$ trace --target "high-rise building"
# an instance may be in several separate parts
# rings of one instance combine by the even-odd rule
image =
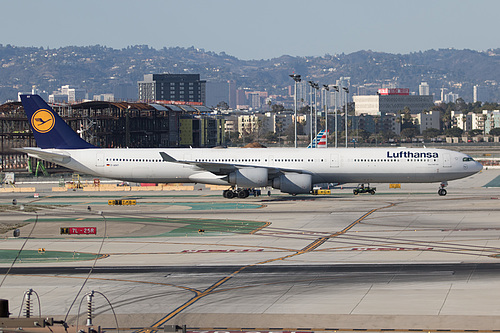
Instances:
[[[229,105],[229,86],[228,82],[210,82],[210,81],[206,83],[206,106],[211,107],[216,107],[219,103],[224,102]]]
[[[234,110],[235,109],[236,109],[237,102],[236,93],[236,81],[232,80],[228,80],[229,90],[229,99],[228,103],[230,108]]]
[[[422,82],[419,86],[419,95],[423,96],[430,95],[430,88],[427,82]]]
[[[240,106],[242,106],[247,105],[247,101],[246,97],[245,90],[242,89],[238,89],[236,92],[236,108],[240,108]]]
[[[351,91],[350,79],[352,79],[349,77],[340,77],[339,80],[336,80],[336,84],[339,88],[340,89],[346,88],[349,90],[349,94],[345,94],[347,95],[347,101],[348,103],[353,100],[352,99],[353,91]],[[343,99],[340,100],[343,101]]]
[[[489,90],[487,86],[474,85],[473,88],[473,101],[474,103],[479,102],[485,102],[489,101],[490,96],[489,95]]]
[[[77,88],[73,86],[68,85],[64,85],[52,94],[48,96],[51,103],[58,102],[71,102],[82,101],[87,98],[87,94],[85,90]]]
[[[446,88],[441,88],[440,91],[441,91],[440,96],[440,101],[444,103],[445,99],[445,97],[444,97],[446,93],[449,90]]]
[[[302,80],[302,81],[297,83],[297,99],[298,103],[306,102],[305,103],[305,104],[309,104],[309,91],[310,87],[306,80]]]
[[[227,80],[229,81],[213,82],[208,81],[206,84],[206,106],[212,107],[216,107],[219,103],[224,102],[228,105],[230,109],[236,109],[237,105],[236,90],[236,82],[233,80]]]
[[[444,103],[456,103],[456,102],[459,97],[459,95],[457,94],[452,93],[454,92],[450,92],[446,94],[444,94]]]
[[[258,109],[260,108],[262,104],[262,100],[261,96],[259,92],[249,92],[251,93],[247,94],[250,106],[253,108]]]
[[[139,100],[144,101],[160,101],[158,100],[171,101],[197,102],[205,104],[206,96],[206,80],[200,80],[200,74],[146,74],[143,81],[138,81]]]

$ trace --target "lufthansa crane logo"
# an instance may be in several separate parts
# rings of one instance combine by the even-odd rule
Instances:
[[[35,112],[31,118],[31,124],[34,130],[35,129],[37,132],[42,133],[46,133],[48,132],[54,127],[55,123],[55,118],[52,112],[46,109],[40,109]]]

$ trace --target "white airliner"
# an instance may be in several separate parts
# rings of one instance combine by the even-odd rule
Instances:
[[[83,140],[37,95],[22,95],[21,99],[37,144],[39,148],[27,147],[18,149],[33,157],[55,163],[79,172],[96,176],[135,182],[188,183],[200,183],[232,186],[230,190],[223,191],[226,198],[248,196],[248,188],[264,187],[271,186],[285,193],[298,194],[309,193],[315,183],[422,183],[441,182],[438,195],[446,195],[447,181],[470,176],[482,170],[482,165],[463,153],[448,150],[425,148],[335,148],[318,149],[298,148],[230,148],[226,149],[136,148],[125,149],[114,148],[108,149],[95,147]]]

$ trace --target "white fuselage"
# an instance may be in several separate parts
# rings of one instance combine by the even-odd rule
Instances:
[[[287,172],[298,171],[312,175],[313,183],[362,183],[379,182],[398,183],[441,182],[466,177],[481,170],[482,166],[463,153],[448,150],[425,148],[335,148],[322,149],[292,148],[243,148],[209,149],[150,148],[146,149],[45,149],[41,151],[65,154],[68,158],[54,160],[43,158],[79,172],[107,178],[138,182],[147,182],[180,183],[195,182],[213,184],[228,184],[228,181],[194,164],[201,163],[227,164],[228,166],[274,168]],[[165,153],[179,162],[165,162],[159,152]]]

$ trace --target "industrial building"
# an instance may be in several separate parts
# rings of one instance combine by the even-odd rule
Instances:
[[[375,115],[380,115],[386,113],[396,114],[401,111],[406,107],[408,107],[412,114],[418,114],[425,110],[429,110],[434,104],[432,95],[410,95],[408,88],[395,88],[393,89],[386,88],[382,89],[379,89],[377,95],[358,96],[352,96],[355,104],[355,114],[358,115],[364,114]]]
[[[98,147],[108,148],[123,147],[137,148],[194,146],[199,147],[211,147],[224,144],[224,121],[220,119],[211,120],[212,116],[208,115],[211,110],[204,106],[197,105],[153,104],[140,103],[92,101],[75,104],[55,104],[51,105],[58,114],[85,140]],[[13,102],[0,105],[0,171],[21,171],[35,168],[39,161],[28,159],[26,154],[17,152],[11,149],[29,146],[37,146],[30,129],[21,102]],[[200,122],[200,131],[181,132],[181,119],[185,120],[191,118],[195,122]],[[44,169],[58,169],[59,167],[50,163],[43,162]],[[181,140],[181,133],[184,141],[188,142],[185,146]]]

